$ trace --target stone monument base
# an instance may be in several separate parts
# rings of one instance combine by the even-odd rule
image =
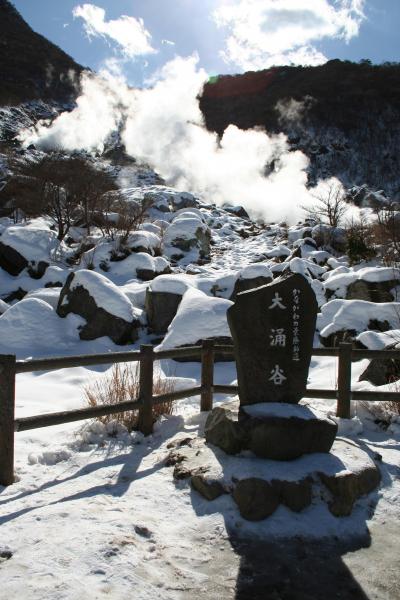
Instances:
[[[243,518],[253,521],[261,520],[271,515],[281,504],[298,513],[313,502],[325,501],[331,513],[337,517],[351,514],[354,502],[361,496],[374,490],[380,482],[380,471],[368,454],[359,448],[353,440],[340,439],[335,441],[330,453],[314,454],[307,454],[295,460],[285,462],[245,456],[231,456],[217,448],[209,447],[203,439],[195,437],[184,437],[171,442],[169,446],[171,450],[166,464],[174,467],[174,478],[178,480],[190,478],[192,487],[209,501],[214,500],[223,494],[231,494]]]
[[[207,442],[217,446],[229,454],[237,454],[245,450],[249,450],[259,457],[285,461],[296,459],[304,454],[329,452],[334,442],[337,431],[337,423],[331,419],[306,406],[296,404],[274,403],[263,403],[241,406],[237,403],[230,403],[213,409],[208,416],[205,426],[205,437]]]

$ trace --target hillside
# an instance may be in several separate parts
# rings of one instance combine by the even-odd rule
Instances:
[[[38,33],[34,32],[8,0],[0,0],[0,59],[2,84],[0,90],[0,105],[13,105],[32,100],[51,100],[67,101],[76,96],[80,73],[84,69],[62,50]]]
[[[319,177],[336,176],[347,186],[366,184],[375,189],[383,188],[390,195],[400,194],[400,158],[397,151],[400,141],[400,64],[371,65],[367,60],[357,65],[348,61],[332,60],[322,66],[314,67],[299,67],[287,66],[233,76],[223,76],[212,79],[205,85],[200,105],[208,129],[221,134],[230,123],[244,129],[263,127],[270,132],[283,132],[288,135],[291,148],[303,150],[310,159],[310,181],[316,181]]]

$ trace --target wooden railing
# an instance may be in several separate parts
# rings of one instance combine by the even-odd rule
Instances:
[[[238,394],[238,386],[214,384],[214,358],[216,353],[234,358],[234,347],[229,345],[214,345],[213,340],[206,340],[200,345],[155,352],[152,345],[142,345],[139,351],[120,352],[27,360],[16,360],[15,355],[0,355],[0,485],[7,486],[14,482],[14,438],[15,432],[28,430],[113,414],[138,409],[138,429],[146,435],[151,434],[153,427],[152,407],[158,404],[194,396],[200,395],[200,411],[212,410],[213,394]],[[28,372],[56,370],[66,368],[104,364],[122,363],[139,362],[140,367],[139,384],[139,394],[137,398],[112,405],[101,405],[66,411],[50,413],[15,419],[15,380],[17,374]],[[388,350],[374,351],[353,349],[351,343],[343,343],[337,348],[313,349],[312,356],[338,356],[338,368],[337,389],[306,389],[305,398],[337,399],[337,417],[350,418],[350,400],[381,401],[400,401],[400,392],[351,391],[351,367],[352,361],[365,358],[394,359],[400,360],[400,350]],[[201,360],[201,385],[160,395],[153,395],[153,371],[154,361],[163,359],[200,358]]]

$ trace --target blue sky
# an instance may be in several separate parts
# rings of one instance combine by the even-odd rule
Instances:
[[[274,64],[320,64],[331,58],[358,60],[369,57],[375,63],[400,60],[400,0],[200,0],[99,0],[89,3],[76,0],[14,0],[14,5],[34,30],[44,35],[63,49],[78,62],[95,70],[105,67],[122,71],[130,84],[140,86],[167,62],[177,55],[185,57],[197,52],[200,64],[209,74],[242,72],[246,70],[266,68]]]

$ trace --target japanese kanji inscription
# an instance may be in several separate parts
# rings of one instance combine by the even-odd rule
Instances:
[[[290,274],[258,288],[238,294],[235,304],[228,309],[228,320],[235,347],[240,401],[242,405],[263,402],[279,402],[298,403],[305,391],[312,350],[316,319],[318,308],[314,292],[305,278],[299,274]]]

